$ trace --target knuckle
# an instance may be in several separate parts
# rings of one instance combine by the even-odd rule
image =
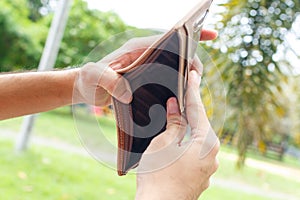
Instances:
[[[219,166],[219,161],[216,157],[214,164],[213,162],[212,170],[212,174],[216,172],[218,170]]]
[[[126,84],[125,80],[121,77],[117,77],[113,82],[112,80],[108,86],[107,90],[111,92],[111,94],[115,96],[115,97],[119,97],[123,96],[126,92],[128,92],[126,85]]]
[[[220,147],[220,141],[217,137],[216,142],[214,148],[214,149],[217,155],[218,151],[219,153]]]
[[[186,107],[194,108],[192,109],[196,111],[202,110],[200,111],[205,111],[205,108],[202,102],[200,101],[187,101],[186,103]],[[200,98],[199,97],[197,97],[201,95],[197,92],[193,92],[195,91],[191,89],[190,92],[189,90],[191,96],[194,97]]]
[[[97,66],[97,64],[93,62],[89,62],[85,64],[85,68],[90,69],[88,68],[93,68]]]
[[[167,125],[167,128],[171,126],[175,127],[174,126],[179,128],[180,127],[184,126],[186,123],[184,119],[179,115],[174,115],[170,117],[169,117]]]
[[[217,159],[216,158],[216,157],[218,153],[220,148],[220,144],[219,139],[216,139],[216,141],[213,147],[212,148],[211,152],[210,155],[211,153],[211,158]]]
[[[164,133],[157,136],[152,139],[148,148],[150,148],[150,150],[156,150],[160,149],[164,147],[170,142],[169,135],[168,133],[167,135],[167,132]]]
[[[97,73],[95,72],[99,72],[100,68],[96,63],[92,62],[87,62],[89,63],[86,63],[80,71],[80,75],[79,73],[81,79],[85,82],[90,82],[95,79],[93,78],[97,76]]]
[[[116,87],[116,83],[114,81],[110,81],[108,84],[107,82],[106,89],[107,90],[114,93],[117,91],[115,91]]]
[[[205,190],[209,188],[210,184],[210,180],[208,179],[202,186],[203,189]]]

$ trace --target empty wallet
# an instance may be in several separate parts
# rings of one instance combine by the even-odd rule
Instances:
[[[131,169],[137,167],[142,155],[149,145],[153,138],[163,132],[166,128],[166,102],[171,97],[176,97],[179,104],[180,112],[184,113],[185,108],[184,103],[184,98],[188,76],[192,59],[194,58],[204,20],[211,4],[213,0],[204,0],[196,6],[181,20],[169,31],[167,32],[153,44],[136,60],[128,67],[116,71],[128,80],[133,93],[133,98],[131,103],[125,104],[113,98],[114,111],[117,125],[118,137],[118,148],[117,169],[119,176],[124,175]]]

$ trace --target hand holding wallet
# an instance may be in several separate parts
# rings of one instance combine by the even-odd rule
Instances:
[[[119,175],[124,175],[131,169],[137,167],[142,155],[149,145],[153,138],[163,132],[166,128],[166,102],[171,97],[176,97],[179,104],[180,112],[184,113],[185,109],[184,100],[185,90],[191,63],[195,55],[203,24],[212,0],[204,0],[195,7],[169,31],[155,42],[136,60],[130,65],[122,69],[115,70],[128,80],[133,93],[133,101],[129,104],[124,104],[113,98],[114,110],[117,122],[118,140],[118,155],[117,166]]]

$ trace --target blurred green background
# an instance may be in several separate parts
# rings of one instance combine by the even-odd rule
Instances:
[[[199,199],[300,199],[300,149],[300,93],[299,62],[300,19],[299,15],[300,1],[294,0],[249,0],[243,1],[230,0],[214,2],[218,8],[213,14],[213,20],[207,26],[218,30],[219,36],[217,40],[200,44],[199,55],[205,67],[202,88],[202,97],[212,124],[222,143],[220,155],[220,168],[213,178],[211,186]],[[17,155],[14,150],[14,143],[22,122],[22,118],[0,121],[0,199],[133,199],[135,191],[135,175],[118,177],[115,171],[100,164],[86,153],[77,134],[70,106],[40,114],[35,124],[29,150]],[[29,0],[0,0],[0,72],[12,72],[37,69],[54,11],[51,1]],[[90,9],[85,1],[74,0],[72,6],[56,63],[56,68],[81,65],[88,55],[98,44],[116,34],[129,30],[139,31],[136,27],[128,25],[114,12],[104,12]],[[114,117],[109,113],[97,115],[97,119],[110,141],[116,141]],[[108,49],[98,49],[99,59],[128,39],[130,34]],[[91,131],[98,128],[87,120],[84,125]]]

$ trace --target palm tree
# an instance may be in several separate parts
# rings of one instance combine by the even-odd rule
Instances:
[[[291,33],[292,26],[297,16],[300,4],[300,0],[228,0],[228,2],[218,5],[222,8],[222,12],[215,14],[215,18],[220,19],[216,24],[215,28],[219,30],[219,39],[215,42],[206,44],[211,47],[209,52],[213,57],[214,62],[222,76],[227,97],[227,120],[223,129],[220,133],[221,137],[224,133],[232,132],[234,142],[237,146],[239,153],[239,159],[236,166],[240,167],[244,164],[248,147],[255,141],[265,141],[273,137],[278,131],[270,131],[271,122],[274,116],[281,117],[286,117],[286,108],[283,102],[277,101],[277,97],[282,93],[282,82],[287,81],[287,76],[290,71],[291,64],[285,58],[285,53],[288,49],[292,49],[290,44],[287,44],[286,35]]]

